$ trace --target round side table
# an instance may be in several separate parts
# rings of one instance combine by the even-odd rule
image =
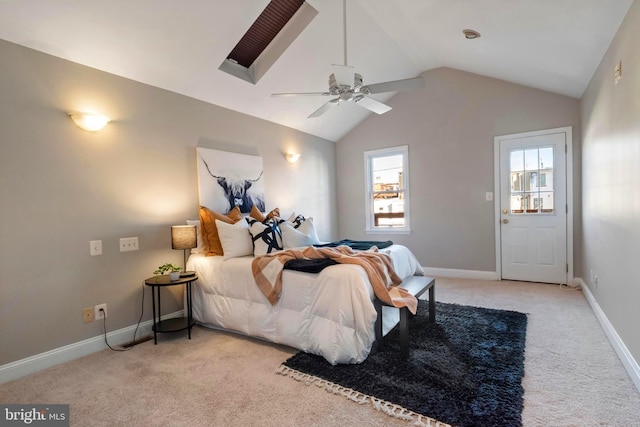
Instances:
[[[152,277],[145,280],[145,285],[152,287],[154,344],[157,344],[157,333],[163,333],[180,331],[186,329],[188,332],[188,338],[191,339],[191,328],[197,322],[193,319],[192,306],[191,289],[193,281],[197,280],[197,275],[195,275],[185,277],[181,277],[177,280],[171,281],[168,275],[161,275]],[[187,299],[186,316],[161,320],[161,308],[160,289],[165,286],[185,285]],[[156,300],[157,302],[157,310],[156,307]]]

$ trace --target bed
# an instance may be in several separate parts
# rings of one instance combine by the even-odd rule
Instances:
[[[196,272],[198,279],[192,284],[192,304],[194,319],[203,326],[227,330],[285,345],[323,357],[332,364],[355,364],[366,359],[375,340],[374,326],[377,316],[373,301],[383,287],[385,294],[405,292],[397,289],[390,291],[375,278],[369,279],[370,268],[347,264],[332,265],[317,273],[280,270],[277,281],[278,299],[265,296],[263,280],[253,274],[252,265],[256,258],[320,244],[312,217],[292,213],[282,218],[277,208],[264,212],[262,157],[224,152],[197,147],[198,186],[200,206],[199,219],[186,222],[198,226],[198,247],[192,251],[185,269]],[[389,255],[398,280],[411,275],[422,275],[422,269],[410,250],[400,244],[379,249]],[[385,306],[383,313],[383,334],[392,329],[399,320],[399,309]],[[412,295],[412,304],[417,303]]]
[[[327,267],[317,274],[288,270],[282,272],[282,292],[278,301],[273,306],[258,288],[253,277],[251,266],[254,257],[250,255],[237,257],[207,256],[203,253],[196,253],[189,257],[187,269],[195,271],[199,277],[192,287],[192,304],[194,318],[203,326],[228,330],[282,344],[323,357],[332,364],[347,364],[360,363],[366,359],[375,340],[374,328],[376,313],[373,302],[375,296],[370,282],[363,268],[354,265],[340,264]],[[391,256],[394,269],[399,276],[422,275],[422,269],[412,252],[402,245],[394,245],[382,250]],[[383,330],[385,334],[397,324],[399,318],[398,310],[392,307],[383,307]]]

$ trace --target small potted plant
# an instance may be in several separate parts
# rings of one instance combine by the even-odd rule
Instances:
[[[153,273],[155,275],[162,275],[169,271],[169,277],[171,281],[177,281],[180,277],[180,271],[182,268],[171,263],[165,263],[157,268]]]

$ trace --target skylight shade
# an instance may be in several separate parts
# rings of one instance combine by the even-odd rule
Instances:
[[[272,0],[267,6],[230,53],[227,58],[247,68],[249,68],[258,57],[304,3],[304,0]]]

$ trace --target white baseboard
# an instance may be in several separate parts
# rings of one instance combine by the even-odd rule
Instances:
[[[23,359],[0,366],[0,384],[8,382],[53,366],[73,360],[108,348],[104,339],[104,334],[97,336],[75,343]],[[111,332],[107,333],[107,340],[112,347],[130,343],[133,339],[133,335],[137,325],[134,325]],[[153,320],[149,320],[140,324],[135,338],[145,337],[152,333]],[[166,319],[183,316],[183,310],[162,316],[162,319]]]
[[[423,267],[425,276],[435,277],[434,276],[440,277],[484,280],[499,280],[499,276],[497,272],[487,271],[466,270],[454,269],[425,267]]]
[[[107,348],[103,334],[85,340],[43,353],[0,366],[0,384],[5,383],[50,367],[76,359]],[[580,286],[590,306],[635,386],[640,393],[640,367],[627,348],[602,310],[587,286],[581,278],[574,278],[575,284]],[[436,268],[423,267],[424,274],[428,276],[450,277],[454,278],[488,280],[499,280],[496,272]],[[107,333],[107,339],[112,346],[128,343],[132,340],[136,324],[119,330]],[[140,323],[136,337],[143,337],[151,334],[152,320]],[[179,311],[161,317],[165,319],[183,316],[183,312]]]
[[[640,393],[640,367],[629,351],[604,313],[587,285],[581,278],[574,279],[580,286],[588,302],[601,325],[606,335],[634,384]]]

